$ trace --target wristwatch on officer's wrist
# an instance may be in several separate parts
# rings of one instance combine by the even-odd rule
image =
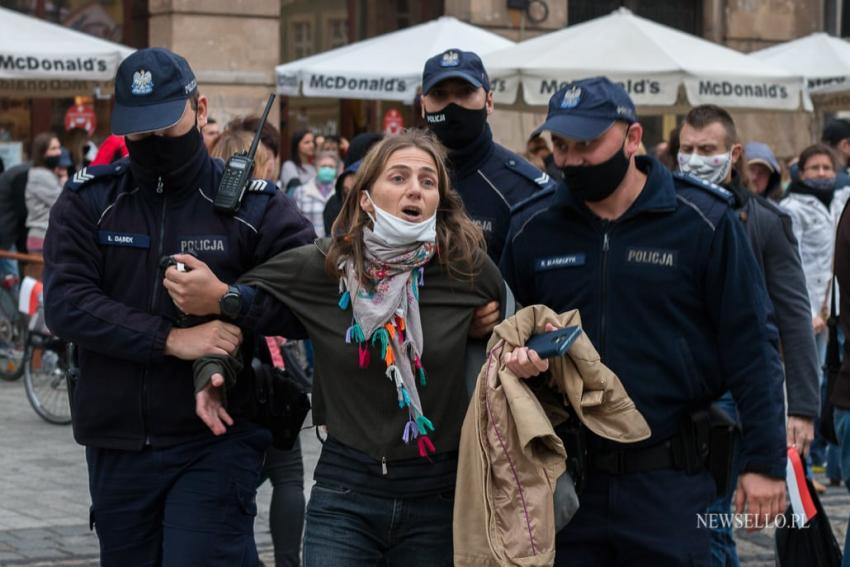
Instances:
[[[241,311],[242,305],[241,294],[239,288],[234,285],[229,285],[226,293],[220,298],[219,303],[221,314],[230,319],[233,320],[237,319]]]

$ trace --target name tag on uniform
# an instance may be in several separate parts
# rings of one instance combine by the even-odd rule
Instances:
[[[146,235],[126,233],[122,233],[100,230],[98,233],[98,240],[101,245],[114,246],[120,246],[147,249],[150,247],[150,237]]]
[[[222,253],[226,252],[227,237],[220,235],[200,235],[196,236],[179,236],[179,253]]]
[[[578,267],[585,265],[586,259],[586,255],[582,253],[577,254],[566,255],[537,259],[535,262],[535,271],[543,271],[562,268]]]
[[[666,268],[675,268],[677,264],[677,252],[672,250],[651,249],[639,248],[628,248],[626,255],[626,259],[627,263],[654,266]]]

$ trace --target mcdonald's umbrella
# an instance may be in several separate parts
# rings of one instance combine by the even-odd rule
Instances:
[[[819,32],[810,35],[751,53],[749,57],[781,67],[789,71],[803,74],[809,94],[816,96],[850,92],[850,42]]]
[[[450,17],[441,17],[428,22],[361,41],[319,54],[284,64],[276,67],[277,92],[284,95],[297,96],[367,99],[411,102],[415,97],[426,59],[452,47],[482,54],[513,45],[511,41],[493,33]]]
[[[530,39],[503,50],[488,53],[482,57],[491,77],[501,78],[507,88],[494,94],[497,102],[514,103],[521,82],[525,104],[533,106],[546,105],[552,94],[569,81],[600,75],[623,84],[637,106],[670,107],[680,100],[679,90],[683,85],[687,102],[692,105],[712,103],[728,107],[779,110],[797,110],[802,102],[808,106],[808,100],[802,92],[802,78],[800,74],[754,59],[734,50],[634,15],[628,9],[620,8],[611,14]]]
[[[96,87],[107,87],[114,77],[118,64],[134,49],[7,9],[0,7],[0,94],[16,96],[59,96],[83,94],[91,94]]]

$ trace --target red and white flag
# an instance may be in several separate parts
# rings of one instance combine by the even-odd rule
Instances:
[[[801,525],[807,524],[817,513],[808,488],[800,456],[796,449],[792,447],[788,449],[788,458],[786,468],[786,481],[792,509],[795,516],[795,520]]]
[[[29,316],[35,315],[38,310],[40,298],[43,291],[43,283],[27,275],[21,283],[19,298],[19,311]]]

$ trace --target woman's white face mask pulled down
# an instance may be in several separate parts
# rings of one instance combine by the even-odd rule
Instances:
[[[434,161],[428,153],[418,148],[411,147],[398,150],[391,155],[379,177],[368,191],[362,191],[360,198],[360,206],[374,222],[373,233],[389,245],[404,246],[419,242],[436,242],[436,213],[440,198],[439,194],[437,169]]]

